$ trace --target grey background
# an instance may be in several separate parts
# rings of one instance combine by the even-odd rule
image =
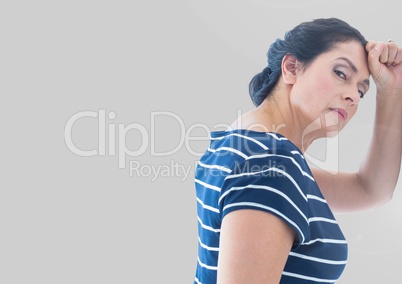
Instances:
[[[325,1],[321,0],[289,1],[215,1],[90,1],[3,1],[0,6],[1,52],[1,133],[0,278],[0,283],[192,283],[195,270],[197,243],[195,197],[192,175],[185,177],[174,171],[172,163],[193,169],[198,157],[191,151],[202,152],[208,144],[202,137],[186,146],[180,145],[183,134],[179,120],[191,136],[207,137],[202,127],[190,128],[195,125],[203,125],[212,130],[220,124],[230,124],[238,115],[252,108],[247,91],[248,80],[265,66],[265,54],[270,43],[300,22],[320,17],[340,17],[356,27],[369,39],[386,41],[391,38],[402,44],[400,10],[396,1],[384,0],[376,4],[360,1]],[[339,283],[399,283],[401,262],[402,214],[402,189],[399,183],[394,199],[380,208],[358,213],[336,216],[350,244],[349,262]],[[107,120],[107,127],[141,124],[152,137],[148,142],[137,130],[129,131],[124,142],[133,151],[144,145],[147,151],[136,157],[128,156],[126,168],[119,169],[117,155],[81,157],[72,153],[65,143],[64,132],[67,121],[75,114],[84,111],[97,112],[102,109],[116,113],[116,118]],[[367,148],[372,128],[376,87],[372,87],[354,119],[339,136],[339,170],[356,170]],[[89,150],[98,148],[98,119],[84,118],[73,124],[72,139],[78,148]],[[325,143],[317,143],[309,151],[315,158],[325,157]],[[130,176],[129,161],[139,162],[144,174]],[[167,152],[177,147],[175,153],[164,157],[151,155],[151,139],[156,152]],[[165,168],[164,176],[147,176],[147,169]],[[177,116],[158,116],[152,124],[152,113],[164,111]]]

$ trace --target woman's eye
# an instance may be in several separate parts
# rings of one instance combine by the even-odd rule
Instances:
[[[333,71],[337,74],[337,76],[345,80],[346,80],[346,75],[341,71],[337,70]]]
[[[363,92],[359,90],[358,93],[359,91],[359,95],[362,100],[364,97],[364,92]]]

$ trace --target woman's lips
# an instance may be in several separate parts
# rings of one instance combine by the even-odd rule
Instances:
[[[333,108],[330,110],[337,112],[338,116],[344,121],[346,120],[348,116],[348,112],[344,109],[340,108]]]

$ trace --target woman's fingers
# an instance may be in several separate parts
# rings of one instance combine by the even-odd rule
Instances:
[[[383,72],[381,71],[384,67],[384,66],[381,61],[381,57],[384,52],[383,53],[384,45],[384,44],[380,42],[374,42],[370,41],[366,46],[366,50],[368,51],[368,64],[369,70],[374,80],[378,80]]]
[[[384,64],[388,64],[387,63],[389,59],[389,52],[388,45],[385,43],[383,43],[383,47],[379,58],[379,61]]]
[[[377,86],[378,87],[386,89],[393,89],[397,86],[400,86],[402,78],[401,76],[402,66],[402,49],[398,47],[397,43],[393,41],[383,42],[379,42],[371,41],[366,44],[366,49],[368,53],[368,64],[369,70]]]
[[[402,62],[402,58],[401,49],[400,47],[399,49],[397,43],[391,40],[387,42],[379,42],[371,41],[367,43],[366,47],[366,51],[369,52],[373,49],[375,48],[380,51],[379,58],[378,57],[379,62],[380,62],[388,66],[395,65],[396,65]]]
[[[396,42],[390,40],[387,44],[387,48],[388,52],[387,61],[384,63],[389,66],[394,65],[396,65],[395,60],[397,59],[398,51],[398,46],[396,43]]]
[[[396,54],[394,61],[392,65],[395,66],[402,63],[402,48],[398,48]]]
[[[369,41],[366,45],[366,51],[369,52],[374,48],[377,43],[376,41]]]

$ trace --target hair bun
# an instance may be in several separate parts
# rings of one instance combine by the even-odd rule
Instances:
[[[272,73],[272,71],[269,67],[265,67],[267,68],[264,68],[263,72],[265,80],[267,80]]]

